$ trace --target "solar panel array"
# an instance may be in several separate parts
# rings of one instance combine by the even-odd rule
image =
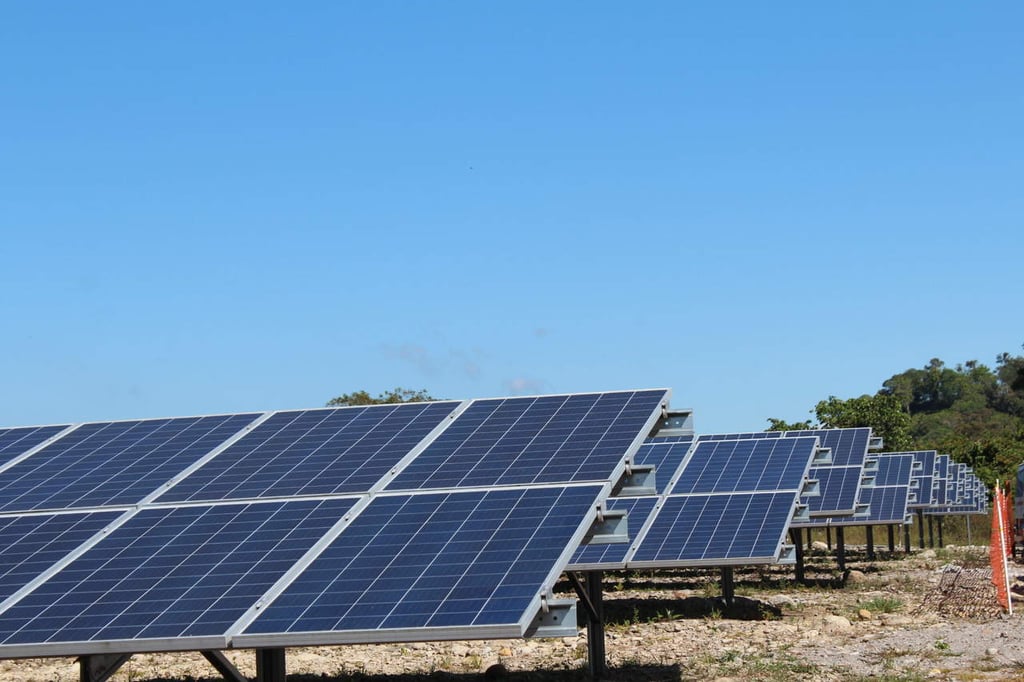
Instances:
[[[291,642],[391,641],[524,635],[607,495],[668,404],[666,390],[361,407],[84,424],[74,427],[0,430],[0,447],[9,464],[0,468],[0,657],[223,648],[235,642],[279,647]]]
[[[908,503],[914,499],[919,477],[915,479],[914,474],[920,470],[920,466],[913,455],[908,453],[884,453],[873,456],[878,466],[874,471],[872,485],[863,487],[860,492],[860,501],[869,505],[870,512],[864,517],[842,516],[828,518],[828,526],[890,525],[908,523]]]
[[[818,450],[818,439],[814,437],[769,439],[700,439],[693,443],[662,494],[657,496],[610,500],[610,508],[628,510],[631,536],[630,545],[581,546],[569,566],[576,569],[651,568],[776,563],[785,550],[785,537],[790,523],[799,508],[798,498],[805,489],[808,469]]]

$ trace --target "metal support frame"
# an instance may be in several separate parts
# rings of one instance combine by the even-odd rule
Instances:
[[[605,635],[603,616],[603,591],[602,587],[603,571],[586,571],[586,592],[589,600],[587,636],[588,644],[588,665],[590,674],[593,680],[599,680],[603,677],[606,666]]]
[[[733,567],[727,566],[721,568],[722,597],[726,605],[729,607],[733,606],[735,599],[735,580]]]
[[[840,571],[845,571],[846,569],[845,544],[844,537],[844,526],[837,526],[836,529],[837,564]]]
[[[938,536],[938,541],[940,548],[945,546],[943,538],[943,519],[940,515],[936,520]]]
[[[888,533],[888,548],[890,554],[895,554],[895,527],[890,523],[887,527]]]
[[[107,682],[119,669],[125,663],[131,658],[132,654],[91,654],[78,657],[80,676],[80,682]]]
[[[790,534],[795,547],[795,578],[797,582],[803,582],[805,577],[804,570],[804,548],[802,542],[802,529],[798,528],[790,528]],[[810,529],[808,529],[808,535],[810,535]]]
[[[867,558],[870,562],[876,560],[874,542],[873,526],[869,525],[865,527],[867,551]]]
[[[919,546],[921,550],[925,550],[924,527],[924,517],[922,509],[918,509],[917,512],[918,529],[919,541]]]
[[[264,648],[256,650],[256,682],[286,682],[286,657],[284,648]]]
[[[200,652],[206,659],[227,682],[251,682],[249,678],[242,674],[226,657],[222,652],[214,650],[204,650]]]

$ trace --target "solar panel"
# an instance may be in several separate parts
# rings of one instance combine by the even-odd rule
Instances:
[[[634,458],[634,462],[639,465],[649,465],[655,467],[655,474],[656,492],[660,493],[664,491],[672,477],[679,467],[691,446],[690,440],[661,443],[646,443],[641,446]]]
[[[196,471],[175,485],[160,497],[160,501],[205,501],[369,492],[379,481],[452,413],[460,403],[446,401],[297,411],[277,412]]]
[[[628,562],[630,568],[714,565],[775,561],[794,511],[797,496],[791,493],[753,493],[745,494],[668,496]]]
[[[560,558],[574,540],[578,543],[589,524],[580,525],[601,498],[602,485],[377,496],[340,536],[232,641],[238,646],[261,646],[273,634],[274,641],[301,642],[406,641],[413,638],[450,638],[464,634],[467,628],[488,627],[497,636],[522,636],[533,617],[531,605],[539,606],[538,586],[553,583],[561,569]]]
[[[857,510],[858,494],[872,429],[866,427],[838,429],[817,429],[765,432],[750,432],[739,434],[715,434],[698,436],[698,441],[715,440],[814,437],[818,437],[822,446],[831,450],[831,462],[827,465],[813,467],[809,475],[819,481],[818,496],[806,496],[800,501],[808,506],[808,511],[812,517],[846,514],[852,514]],[[801,525],[814,527],[818,522],[812,520],[797,522]]]
[[[593,471],[617,471],[625,453],[639,446],[656,421],[655,411],[667,400],[665,390],[499,399],[475,401],[408,466],[385,487],[390,490],[576,482],[593,480]]]
[[[618,543],[580,545],[570,562],[572,570],[608,570],[625,568],[626,557],[632,546],[627,542],[616,542]],[[657,496],[645,496],[645,497],[611,498],[607,501],[607,509],[615,511],[626,511],[627,521],[633,539],[642,527],[661,498]]]
[[[67,429],[69,425],[54,425],[50,426],[22,427],[0,429],[0,466],[26,453]]]
[[[0,615],[0,656],[81,654],[113,650],[121,652],[185,648],[226,647],[224,632],[250,607],[352,507],[354,499],[154,508],[143,509],[50,579]]]
[[[910,499],[911,487],[913,479],[915,457],[909,453],[884,453],[876,456],[877,466],[873,476],[874,485],[860,488],[860,503],[868,506],[870,512],[864,516],[835,516],[828,518],[827,524],[831,526],[854,526],[904,524],[907,520],[907,505]]]
[[[634,541],[624,553],[621,546],[585,547],[578,550],[570,565],[573,570],[746,564],[776,562],[782,552],[786,532],[797,508],[798,497],[804,488],[810,463],[817,453],[818,439],[814,437],[731,440],[700,440],[693,446],[669,484],[667,496],[636,498],[628,523]]]
[[[93,423],[85,424],[0,473],[0,511],[54,510],[135,504],[253,421],[255,414]]]
[[[909,504],[912,509],[925,508],[931,507],[935,503],[933,492],[935,478],[937,453],[933,450],[926,451],[910,451],[900,454],[910,454],[921,466],[913,473],[913,477],[918,480],[917,499]]]
[[[596,511],[667,406],[667,390],[391,406],[83,424],[0,472],[0,503],[18,511],[62,505],[63,513],[11,515],[10,528],[0,525],[0,542],[6,539],[10,594],[0,605],[0,657],[223,648],[235,645],[286,646],[293,642],[384,641],[521,635],[534,626],[553,584],[597,515]],[[345,604],[353,581],[371,581],[356,601],[337,613],[332,633],[321,632],[324,603]],[[418,570],[400,600],[394,580]],[[306,609],[294,609],[310,585],[320,585]],[[429,614],[420,610],[429,591],[436,606]],[[395,475],[405,477],[414,490],[401,491]],[[84,519],[69,529],[60,530],[72,518]],[[71,513],[82,506],[95,513]]]
[[[863,466],[825,466],[810,468],[809,477],[819,481],[820,496],[816,497],[807,497],[800,500],[808,505],[811,516],[829,516],[850,514],[856,509],[863,473]],[[804,522],[797,522],[801,525],[815,526],[815,519]]]
[[[122,512],[111,511],[107,512],[49,514],[0,517],[0,604],[41,575],[118,517]]]
[[[671,489],[671,493],[760,492],[773,492],[785,489],[799,489],[818,444],[817,438],[784,438],[774,439],[705,441],[696,445],[688,463]]]

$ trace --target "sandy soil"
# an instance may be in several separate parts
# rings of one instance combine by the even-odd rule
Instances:
[[[964,581],[940,594],[938,587],[949,584],[951,566],[971,565],[983,556],[984,548],[950,548],[889,557],[883,554],[869,564],[853,553],[848,575],[838,573],[832,556],[820,551],[809,556],[808,584],[795,584],[792,571],[780,567],[737,573],[737,598],[731,608],[721,600],[717,571],[608,574],[605,602],[609,669],[605,679],[616,680],[983,680],[1024,679],[1024,627],[1019,616],[1005,617],[993,606],[994,594],[984,580],[974,584]],[[384,682],[423,680],[586,680],[586,633],[577,637],[552,640],[511,640],[295,649],[288,652],[289,681],[372,680]],[[137,655],[111,679],[117,682],[220,680],[208,663],[198,654]],[[0,679],[15,682],[74,682],[80,678],[74,659],[0,661]],[[227,654],[246,675],[254,675],[253,652],[234,651]],[[1024,565],[1012,569],[1024,575]]]

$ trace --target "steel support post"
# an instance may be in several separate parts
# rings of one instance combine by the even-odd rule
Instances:
[[[791,528],[790,533],[795,549],[795,577],[797,582],[803,582],[805,577],[804,572],[804,548],[802,542],[802,535],[803,529],[797,528]],[[810,529],[807,530],[808,534],[810,534]]]
[[[286,657],[284,648],[266,648],[256,650],[256,682],[286,682]]]
[[[909,524],[903,524],[904,532],[904,548],[906,553],[910,555],[911,549],[911,535],[910,528]]]
[[[918,529],[919,541],[919,546],[921,550],[925,550],[924,527],[924,518],[923,511],[919,509],[917,512]]]
[[[200,652],[206,659],[227,682],[252,682],[244,675],[226,658],[222,652],[214,650],[204,650]]]
[[[873,531],[873,526],[869,525],[865,527],[867,550],[867,559],[870,561],[874,561],[876,557],[875,555]]]
[[[928,545],[931,549],[935,547],[934,540],[933,517],[929,515],[927,518],[928,536]]]
[[[722,592],[723,599],[728,607],[733,606],[735,599],[735,585],[734,572],[731,566],[721,568]]]
[[[846,570],[845,544],[844,539],[844,528],[841,526],[836,526],[836,533],[837,559],[838,568],[841,572]]]
[[[131,658],[131,654],[92,654],[79,657],[80,682],[106,682],[117,672],[119,668]]]
[[[831,552],[833,548],[832,539],[831,527],[825,527],[826,537],[826,541],[827,549]]]
[[[888,548],[890,554],[895,554],[895,533],[894,526],[890,524],[887,528],[888,530]]]
[[[943,518],[941,517],[937,517],[936,521],[938,536],[938,541],[940,548],[945,546],[943,538]]]
[[[603,617],[603,571],[586,571],[586,590],[593,612],[588,614],[587,638],[588,642],[588,665],[590,674],[593,680],[599,680],[603,677],[606,667],[605,635]]]

